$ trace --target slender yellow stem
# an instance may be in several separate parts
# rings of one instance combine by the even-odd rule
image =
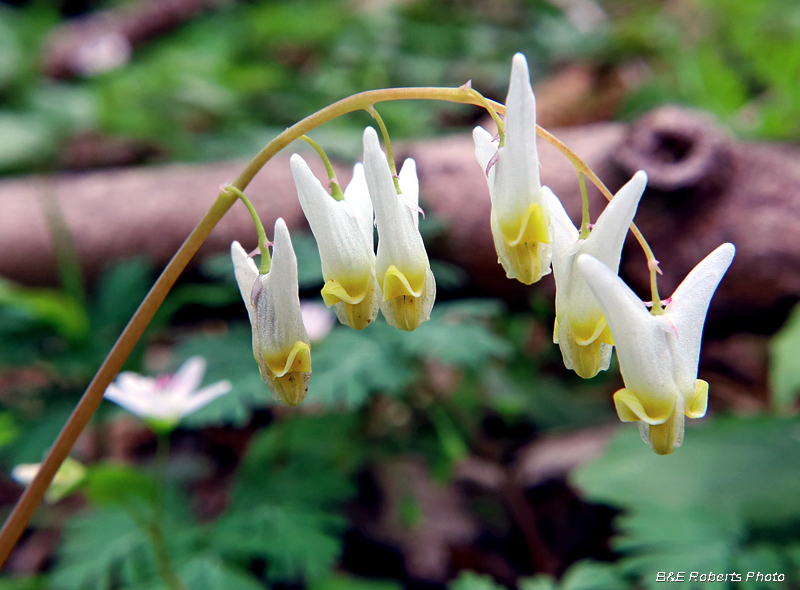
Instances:
[[[331,190],[331,195],[335,200],[340,201],[344,200],[344,196],[332,165],[326,154],[319,144],[306,135],[302,135],[300,139],[311,145],[321,158],[325,166],[329,178]]]
[[[470,91],[479,101],[481,106],[483,106],[492,117],[498,129],[499,143],[498,147],[503,147],[505,139],[505,126],[504,121],[500,118],[494,105],[498,104],[490,101],[474,89],[470,89]]]
[[[401,193],[394,155],[388,130],[382,118],[374,107],[369,110],[370,113],[376,121],[380,129],[386,147],[388,164],[391,172],[395,188],[398,195]]]
[[[582,200],[582,219],[579,237],[581,239],[588,239],[590,232],[590,217],[588,196],[585,184],[585,180],[583,172],[578,172],[578,177]]]
[[[271,259],[269,249],[269,245],[263,225],[253,205],[240,189],[232,186],[224,186],[222,190],[237,197],[247,208],[256,227],[259,248],[261,255],[259,274],[267,274],[271,267]]]

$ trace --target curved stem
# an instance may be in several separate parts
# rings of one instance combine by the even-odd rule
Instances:
[[[58,469],[101,402],[105,391],[117,374],[180,274],[219,221],[236,201],[236,196],[222,191],[209,210],[179,249],[157,280],[120,336],[81,398],[44,460],[36,476],[23,493],[0,531],[0,568],[4,565],[43,497]],[[426,99],[478,105],[477,99],[465,89],[453,88],[397,88],[362,92],[343,99],[317,112],[288,128],[265,146],[250,162],[230,186],[243,191],[256,174],[270,158],[296,139],[322,124],[344,114],[360,110],[367,110],[377,102],[405,99]]]
[[[394,156],[388,131],[382,118],[374,107],[369,110],[370,113],[376,121],[383,137],[386,148],[387,155],[386,155],[397,194],[400,195],[401,191]]]
[[[344,196],[332,165],[326,154],[319,144],[306,135],[304,135],[299,138],[300,139],[311,145],[321,158],[324,164],[330,181],[331,195],[335,200],[340,201],[344,200]]]
[[[269,249],[270,242],[267,239],[264,227],[253,205],[240,189],[229,185],[223,187],[223,191],[236,197],[241,200],[249,212],[256,227],[258,239],[258,244],[261,255],[259,274],[267,274],[271,267],[271,259]]]
[[[590,234],[590,217],[588,195],[586,189],[584,176],[583,172],[578,172],[578,176],[582,200],[582,219],[579,238],[584,240],[588,238]]]

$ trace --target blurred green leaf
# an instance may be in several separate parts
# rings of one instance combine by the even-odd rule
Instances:
[[[316,582],[309,587],[309,590],[402,590],[403,586],[397,581],[386,579],[373,579],[356,577],[337,573],[323,580]]]
[[[22,310],[31,317],[53,328],[61,335],[70,340],[80,340],[86,336],[89,326],[88,318],[85,310],[79,302],[59,291],[50,289],[30,288],[19,286],[6,279],[0,279],[0,305],[5,305]]]
[[[556,582],[552,576],[544,574],[538,574],[532,577],[519,579],[519,590],[622,590],[631,586],[620,576],[616,564],[586,560],[581,560],[571,565],[564,574],[560,583]]]
[[[495,582],[490,576],[477,574],[471,571],[461,571],[456,579],[448,585],[448,590],[505,590],[505,587]],[[536,590],[540,590],[538,587]],[[545,588],[540,589],[545,590]]]
[[[248,571],[233,566],[224,562],[218,557],[214,555],[200,555],[188,561],[177,573],[191,590],[263,590],[264,586]]]
[[[158,500],[159,496],[158,484],[153,480],[132,467],[109,464],[93,465],[88,472],[86,491],[91,502],[98,507],[105,508],[121,507],[131,511],[151,510]]]
[[[800,354],[800,305],[793,310],[790,317],[781,329],[772,339],[770,343],[770,381],[772,388],[773,403],[777,408],[786,409],[794,405],[800,390],[800,363],[796,362]]]

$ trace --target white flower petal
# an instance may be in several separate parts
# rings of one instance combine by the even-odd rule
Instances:
[[[598,219],[588,238],[582,252],[591,255],[609,267],[612,271],[617,272],[619,267],[621,252],[628,230],[631,224],[647,182],[647,176],[643,171],[639,171],[622,187],[608,204]]]
[[[543,204],[539,171],[539,164],[536,140],[536,120],[535,99],[531,87],[527,64],[524,56],[519,53],[513,57],[510,83],[506,104],[505,141],[496,165],[496,173],[492,197],[501,223],[508,218],[517,218],[526,212],[531,203]]]
[[[487,179],[490,189],[493,189],[494,183],[495,165],[489,166],[491,161],[497,156],[498,150],[498,142],[495,142],[492,135],[480,126],[474,128],[473,133],[473,137],[475,145],[476,157],[483,173],[487,176]]]
[[[607,266],[589,255],[583,254],[578,257],[577,265],[585,280],[601,307],[612,333],[620,364],[620,369],[627,388],[658,403],[667,403],[673,401],[678,392],[672,376],[671,354],[664,334],[659,328],[655,317],[651,315],[637,295]]]
[[[353,175],[351,180],[344,192],[346,202],[351,205],[355,213],[360,227],[365,240],[365,248],[374,254],[374,215],[372,201],[370,197],[365,175],[363,164],[357,162],[353,169]]]
[[[242,298],[247,308],[251,324],[255,321],[255,308],[251,300],[251,294],[253,290],[253,286],[258,276],[258,269],[252,259],[248,257],[246,252],[238,241],[234,241],[231,246],[231,255],[234,267],[235,276],[239,287]]]
[[[671,302],[666,308],[666,312],[672,320],[678,333],[678,339],[670,338],[676,382],[681,392],[687,399],[694,394],[703,328],[710,300],[718,285],[731,263],[735,253],[734,244],[727,243],[720,246],[711,253],[692,270],[672,295]]]
[[[232,388],[231,382],[227,380],[223,380],[210,385],[195,392],[179,407],[175,408],[177,414],[181,417],[191,414],[205,406],[215,399],[230,392]]]
[[[201,384],[206,370],[206,362],[204,358],[200,356],[194,356],[185,361],[169,381],[165,393],[169,396],[179,399],[188,399],[192,394]]]

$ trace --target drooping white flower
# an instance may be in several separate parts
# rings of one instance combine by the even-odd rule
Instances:
[[[86,475],[86,468],[82,463],[68,456],[60,466],[45,494],[45,502],[53,504],[76,490],[83,481]],[[38,473],[41,467],[41,463],[33,464],[19,464],[12,469],[11,476],[17,483],[26,486],[30,484]]]
[[[375,260],[373,233],[373,211],[362,164],[354,166],[353,178],[345,191],[343,201],[336,201],[323,187],[301,156],[294,154],[291,159],[291,166],[301,205],[318,244],[325,283],[322,292],[324,302],[333,308],[342,323],[361,331],[375,319],[379,310],[380,291],[375,275]]]
[[[505,270],[508,278],[515,278],[525,284],[532,284],[550,272],[551,248],[550,215],[543,192],[548,190],[540,185],[538,154],[536,144],[536,123],[535,102],[525,57],[518,53],[513,57],[510,84],[506,103],[505,144],[500,148],[489,132],[478,126],[473,132],[477,160],[486,173],[492,202],[491,227],[499,262]]]
[[[614,273],[618,272],[622,247],[647,181],[646,173],[640,171],[622,188],[606,207],[586,239],[579,239],[579,232],[570,219],[559,200],[549,191],[545,191],[553,223],[553,251],[552,264],[556,287],[556,317],[554,331],[554,341],[560,346],[565,366],[584,378],[590,378],[609,367],[613,342],[606,320],[599,304],[574,263],[581,254],[589,254],[603,263]]]
[[[436,292],[435,282],[423,241],[418,229],[419,189],[415,162],[411,159],[406,160],[398,176],[402,195],[397,194],[387,159],[381,149],[376,131],[371,126],[364,131],[364,165],[367,184],[374,208],[378,234],[376,276],[382,292],[381,310],[390,325],[408,331],[416,329],[423,322],[429,319]]]
[[[708,384],[697,377],[702,331],[710,299],[733,258],[736,248],[727,242],[717,248],[694,268],[677,289],[660,315],[652,315],[643,303],[617,275],[601,262],[584,253],[578,260],[578,267],[598,301],[613,335],[625,387],[614,394],[615,407],[622,421],[638,421],[643,438],[659,454],[668,454],[683,442],[684,416],[695,418],[704,416],[707,408]]]
[[[291,406],[297,406],[306,397],[311,370],[309,337],[303,324],[298,292],[297,263],[287,226],[281,217],[275,222],[273,254],[270,271],[261,276],[253,261],[238,242],[232,242],[231,252],[237,281],[251,321],[253,341],[253,351],[263,379],[275,398]]]
[[[156,378],[148,377],[131,372],[121,372],[115,381],[105,391],[104,397],[142,418],[155,430],[164,432],[172,430],[183,417],[192,413],[203,407],[218,397],[231,391],[232,385],[226,379],[198,390],[202,382],[206,367],[206,360],[196,355],[187,360],[174,375],[163,375]]]

